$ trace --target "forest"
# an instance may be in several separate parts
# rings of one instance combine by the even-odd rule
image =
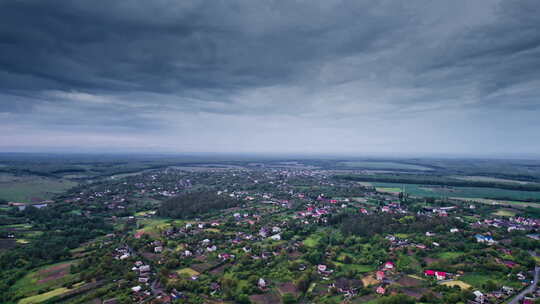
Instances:
[[[206,191],[200,191],[196,192],[192,192],[183,194],[172,198],[166,201],[159,207],[158,212],[159,216],[175,218],[193,218],[212,211],[216,211],[238,206],[241,202],[224,194],[219,195],[214,192]]]

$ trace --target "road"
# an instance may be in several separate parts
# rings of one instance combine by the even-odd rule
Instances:
[[[509,300],[508,304],[519,304],[526,294],[531,293],[534,289],[538,283],[540,274],[540,266],[536,266],[535,269],[534,279],[532,283],[529,287],[526,288],[516,296],[510,301]]]

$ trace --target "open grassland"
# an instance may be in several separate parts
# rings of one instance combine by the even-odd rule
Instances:
[[[67,180],[57,179],[35,176],[17,176],[9,174],[0,174],[0,198],[8,201],[27,202],[34,202],[49,199],[55,195],[64,192],[64,191],[77,185],[77,183]]]
[[[395,183],[372,183],[376,188],[399,189],[404,186],[405,192],[414,196],[431,197],[448,197],[471,198],[483,198],[490,199],[506,198],[518,201],[520,200],[533,199],[540,199],[540,191],[530,191],[510,190],[493,188],[477,187],[450,187],[434,186],[415,184],[406,184],[406,185]]]
[[[398,170],[414,170],[427,171],[432,170],[431,168],[424,166],[412,164],[396,162],[382,161],[347,161],[341,162],[338,165],[353,168],[375,169]]]

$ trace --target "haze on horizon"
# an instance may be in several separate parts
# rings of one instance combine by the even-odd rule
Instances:
[[[94,1],[54,1],[23,0],[0,2],[0,120],[0,151],[105,151],[259,153],[416,154],[450,154],[495,155],[538,154],[540,150],[540,3],[535,0],[513,1],[332,1],[169,1],[109,1],[100,5]]]

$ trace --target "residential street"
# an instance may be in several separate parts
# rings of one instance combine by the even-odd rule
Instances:
[[[533,283],[512,299],[512,300],[507,303],[509,304],[519,304],[526,294],[532,292],[536,286],[538,282],[540,274],[540,267],[536,265],[535,269],[535,273]]]

